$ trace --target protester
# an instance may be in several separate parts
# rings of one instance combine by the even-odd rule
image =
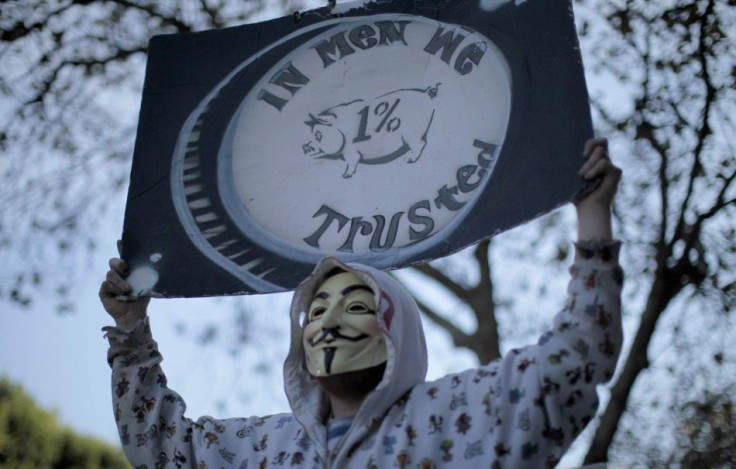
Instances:
[[[580,175],[588,180],[603,179],[593,193],[574,201],[578,219],[578,240],[568,288],[568,304],[555,316],[552,328],[533,345],[508,352],[502,360],[426,382],[427,351],[417,305],[405,289],[387,273],[362,265],[345,263],[335,258],[325,258],[294,292],[291,308],[291,346],[284,365],[284,386],[292,412],[277,415],[220,420],[205,416],[195,421],[185,417],[185,402],[169,388],[161,367],[162,357],[152,336],[146,311],[149,299],[126,303],[117,299],[131,292],[124,260],[110,259],[110,270],[99,291],[102,303],[117,325],[104,328],[110,343],[108,360],[112,368],[113,407],[123,448],[134,468],[192,467],[203,468],[407,468],[473,467],[514,468],[554,467],[571,443],[595,415],[598,404],[595,386],[612,378],[622,341],[620,299],[623,275],[617,259],[620,243],[611,238],[611,205],[622,173],[608,158],[605,138],[587,142]],[[255,377],[249,385],[260,386]]]

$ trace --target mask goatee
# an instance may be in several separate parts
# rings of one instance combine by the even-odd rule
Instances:
[[[335,347],[324,348],[324,354],[325,368],[327,375],[331,374],[331,369],[332,361],[333,361],[336,349]]]

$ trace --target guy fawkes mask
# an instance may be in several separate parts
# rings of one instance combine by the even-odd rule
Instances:
[[[376,305],[374,293],[368,285],[352,272],[341,272],[326,279],[317,289],[310,304],[308,314],[308,322],[304,329],[302,339],[308,370],[313,376],[320,377],[367,369],[385,362],[387,358],[386,348],[383,337],[375,316]]]

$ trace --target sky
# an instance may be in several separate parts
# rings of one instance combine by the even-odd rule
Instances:
[[[214,298],[154,300],[148,310],[154,335],[164,356],[164,367],[171,387],[182,395],[187,403],[189,417],[208,415],[219,417],[262,415],[288,410],[281,377],[281,366],[288,347],[288,315],[289,293],[231,299]],[[103,247],[93,252],[91,259],[84,261],[84,272],[74,291],[76,312],[61,315],[56,312],[54,297],[36,297],[31,307],[25,308],[0,300],[0,374],[21,385],[41,406],[55,411],[62,422],[78,431],[118,444],[118,437],[113,418],[110,390],[110,370],[106,361],[107,343],[100,328],[113,324],[100,305],[97,293],[108,267],[107,259],[115,255],[115,240],[120,237],[126,195],[120,194],[99,224],[98,239]],[[447,335],[425,322],[430,347],[428,380],[475,366],[477,361],[470,352],[454,348]],[[247,308],[249,320],[249,341],[236,356],[228,351],[234,339],[227,330],[211,344],[202,346],[196,338],[208,324],[215,323],[227,326],[238,306]],[[23,253],[14,252],[1,262],[23,262]],[[561,467],[574,467],[580,451],[565,460]],[[559,300],[553,305],[561,305],[564,299],[564,289],[551,296]],[[437,297],[447,310],[453,307],[449,299]],[[507,340],[503,348],[521,345]],[[554,311],[554,306],[545,313],[550,319]],[[512,274],[506,281],[514,281]]]

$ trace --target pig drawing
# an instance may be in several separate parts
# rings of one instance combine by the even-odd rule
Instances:
[[[342,177],[349,178],[355,174],[359,163],[375,165],[388,163],[402,157],[408,163],[413,163],[419,159],[427,143],[427,136],[433,120],[435,111],[432,102],[437,95],[439,84],[425,88],[399,89],[376,97],[371,100],[358,99],[333,106],[316,114],[310,113],[306,125],[310,128],[312,139],[301,147],[305,155],[312,158],[342,160],[346,161],[346,168]]]

